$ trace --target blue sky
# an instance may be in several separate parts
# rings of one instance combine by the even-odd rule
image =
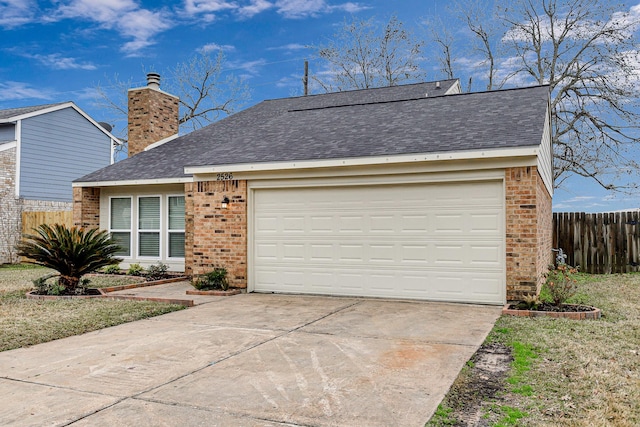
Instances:
[[[325,66],[307,46],[326,44],[344,20],[373,18],[383,26],[394,13],[417,38],[428,39],[429,29],[425,22],[438,18],[464,40],[465,30],[450,16],[447,0],[356,1],[328,0],[194,0],[172,1],[108,0],[0,0],[0,109],[72,100],[97,121],[109,121],[111,114],[96,103],[96,85],[104,86],[117,75],[121,81],[132,80],[134,86],[145,85],[145,72],[154,71],[162,73],[199,52],[223,50],[226,56],[225,73],[232,73],[244,79],[251,91],[251,99],[246,106],[268,99],[302,94],[301,80],[304,60],[309,60],[311,74],[324,72]],[[640,207],[640,194],[618,195],[608,193],[587,180],[575,178],[567,181],[554,195],[554,210],[585,211],[596,212]],[[427,44],[422,65],[429,81],[444,78]],[[475,71],[464,66],[476,62],[467,49],[459,64],[461,81],[466,81]],[[624,2],[620,10],[627,10],[639,4],[638,0]]]

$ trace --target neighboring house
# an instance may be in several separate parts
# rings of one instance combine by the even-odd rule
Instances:
[[[81,226],[108,229],[123,245],[124,267],[133,262],[148,265],[160,261],[194,276],[220,266],[227,268],[231,285],[253,291],[384,297],[499,304],[538,291],[551,258],[552,196],[551,132],[548,86],[461,94],[457,80],[408,85],[265,101],[209,126],[180,137],[146,137],[147,149],[125,160],[74,181],[74,221]],[[168,107],[176,100],[152,85],[130,91],[130,123],[152,119],[147,129],[154,129],[158,122],[177,127],[177,112]]]
[[[72,180],[111,163],[113,142],[117,139],[71,102],[53,104],[0,110],[0,264],[15,261],[15,245],[21,236],[21,212],[36,211],[71,211],[73,198],[71,184]]]

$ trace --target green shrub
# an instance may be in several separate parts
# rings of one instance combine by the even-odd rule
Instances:
[[[43,276],[32,281],[36,289],[36,292],[40,295],[68,295],[66,288],[59,282],[59,274],[55,273]],[[90,283],[90,279],[82,278],[77,286],[74,290],[74,295],[84,295]],[[50,280],[57,277],[58,279],[54,280]]]
[[[198,277],[193,284],[195,288],[201,290],[227,290],[229,286],[227,278],[227,270],[222,267],[217,267],[211,271]]]
[[[144,267],[137,263],[133,263],[135,264],[130,264],[130,265],[127,271],[127,275],[134,276],[140,276],[144,275]]]
[[[60,285],[57,280],[54,281],[48,280],[56,277],[60,276],[56,273],[52,274],[49,274],[38,278],[32,281],[35,287],[38,294],[43,295],[60,295],[64,293],[64,286]]]
[[[160,262],[156,263],[158,264],[154,264],[148,267],[146,271],[146,278],[150,281],[166,279],[167,275],[168,266]]]
[[[25,235],[17,246],[19,256],[26,257],[28,262],[50,268],[58,272],[59,276],[57,283],[64,290],[52,289],[52,291],[72,295],[77,293],[76,288],[83,288],[82,276],[96,271],[109,265],[118,264],[121,260],[113,256],[121,249],[105,230],[92,229],[87,230],[76,227],[67,228],[65,225],[57,224],[52,225],[42,224],[35,230],[37,234]]]
[[[573,276],[577,273],[577,269],[568,265],[560,262],[556,267],[550,265],[550,269],[546,276],[546,281],[543,287],[543,292],[540,293],[550,300],[550,302],[557,306],[564,304],[568,299],[575,295],[577,291],[576,285],[577,279]]]
[[[117,265],[113,264],[115,265],[110,265],[106,267],[101,271],[106,274],[119,274],[120,272],[120,267],[118,263]]]

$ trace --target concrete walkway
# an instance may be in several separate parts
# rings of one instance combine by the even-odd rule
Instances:
[[[195,290],[189,281],[182,281],[165,284],[128,289],[109,293],[109,295],[120,296],[172,300],[176,301],[181,300],[189,300],[193,301],[193,305],[198,305],[217,301],[226,297],[191,295],[186,294],[186,290]]]
[[[370,426],[422,426],[430,417],[462,367],[486,337],[500,313],[500,307],[342,298],[254,294],[243,294],[230,297],[208,297],[211,302],[169,314],[27,348],[0,353],[0,425],[21,426]]]

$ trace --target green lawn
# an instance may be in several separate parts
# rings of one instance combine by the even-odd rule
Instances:
[[[103,328],[159,315],[185,308],[181,306],[155,302],[99,299],[44,301],[25,299],[25,293],[33,288],[32,280],[53,272],[44,268],[24,265],[10,266],[0,266],[0,351],[4,351],[45,342],[73,335],[81,334]],[[90,277],[92,287],[118,286],[143,279],[113,276]]]
[[[483,399],[481,407],[482,418],[487,426],[640,426],[640,296],[640,274],[597,276],[580,275],[578,294],[570,302],[592,305],[603,309],[603,319],[596,321],[579,321],[545,318],[528,318],[504,316],[500,317],[485,343],[501,343],[510,348],[514,359],[509,372],[503,381],[503,391],[493,399]],[[472,370],[465,368],[428,425],[465,425],[456,423],[457,399]]]

